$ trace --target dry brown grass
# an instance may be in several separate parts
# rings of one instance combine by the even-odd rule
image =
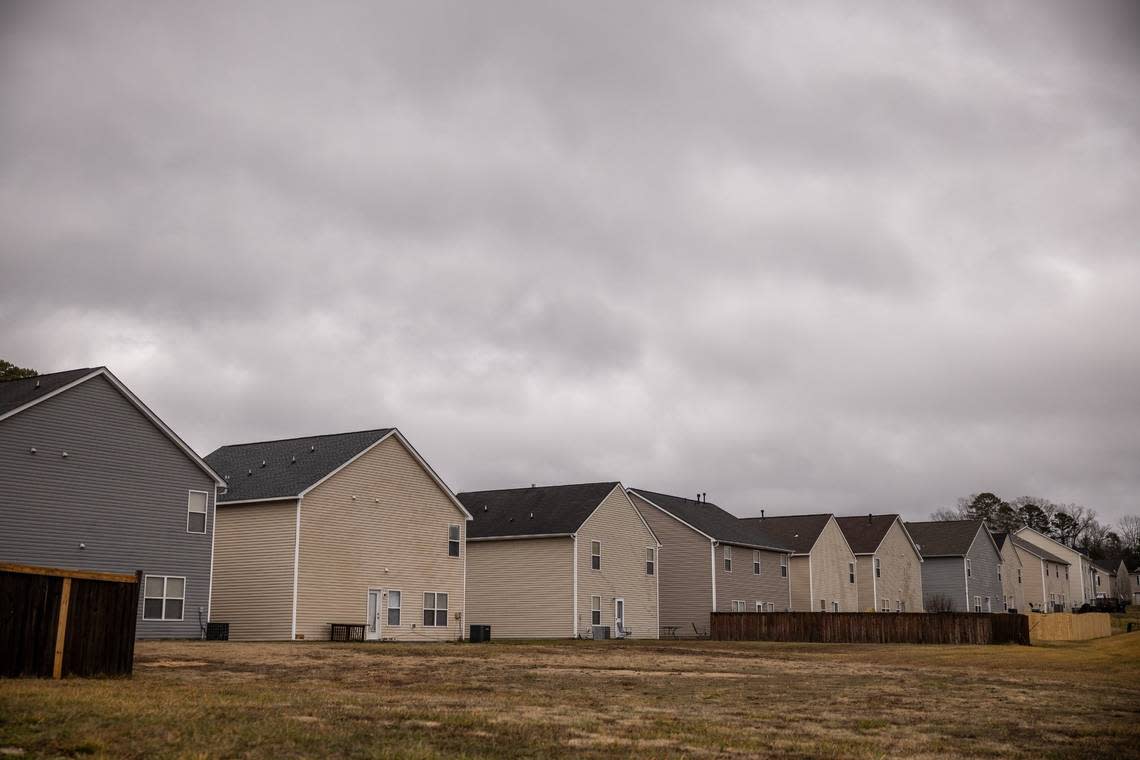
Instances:
[[[1140,755],[1140,633],[1087,642],[1031,647],[860,646],[698,642],[585,642],[416,645],[258,644],[186,642],[140,643],[135,677],[129,680],[0,681],[0,755],[128,757],[546,757],[563,754],[585,757],[643,756],[902,757],[1044,757],[1117,758]]]

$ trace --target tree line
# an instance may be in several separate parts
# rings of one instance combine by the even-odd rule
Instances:
[[[995,532],[1012,532],[1026,526],[1098,560],[1124,560],[1130,568],[1140,563],[1140,516],[1130,515],[1123,517],[1115,525],[1100,522],[1095,511],[1085,506],[1073,503],[1056,503],[1044,498],[1024,496],[1007,501],[990,492],[982,492],[958,499],[957,507],[937,510],[930,516],[935,520],[981,519]]]

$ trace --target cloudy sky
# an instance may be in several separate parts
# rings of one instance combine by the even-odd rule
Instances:
[[[978,490],[1082,502],[1109,519],[1140,511],[1140,24],[1136,3],[537,3],[413,3],[5,3],[0,6],[0,357],[43,371],[106,364],[203,454],[224,443],[398,425],[456,490],[601,479],[689,495],[700,491],[737,513],[898,511],[916,518]]]

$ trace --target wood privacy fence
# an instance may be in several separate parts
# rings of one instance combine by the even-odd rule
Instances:
[[[0,564],[0,677],[33,676],[59,678],[63,676],[126,675],[132,672],[139,593],[139,574],[131,575]]]
[[[1065,641],[1084,640],[1111,636],[1110,616],[1106,613],[1085,613],[1081,614],[1065,613],[1051,613],[1047,614],[1029,613],[1030,638],[1033,642],[1044,641]]]
[[[848,643],[984,644],[1012,643],[1030,645],[1028,618],[1024,615],[1000,613],[851,613],[796,612],[778,613],[734,612],[726,613],[712,612],[710,623],[710,638],[714,640]]]

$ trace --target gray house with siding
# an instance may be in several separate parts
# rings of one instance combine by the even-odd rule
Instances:
[[[1003,589],[1000,568],[1002,564],[1001,552],[984,523],[979,520],[951,520],[953,521],[907,522],[906,527],[923,556],[922,577],[925,608],[927,612],[949,611],[960,612],[1002,612]]]
[[[72,370],[0,382],[0,563],[124,573],[143,572],[137,631],[138,638],[190,638],[200,636],[209,614],[216,489],[225,482],[148,407],[105,367]]]
[[[789,549],[779,545],[760,527],[738,518],[712,503],[639,489],[629,489],[634,505],[661,542],[661,567],[659,576],[660,622],[666,636],[693,636],[707,632],[710,611],[786,611],[790,609]]]

